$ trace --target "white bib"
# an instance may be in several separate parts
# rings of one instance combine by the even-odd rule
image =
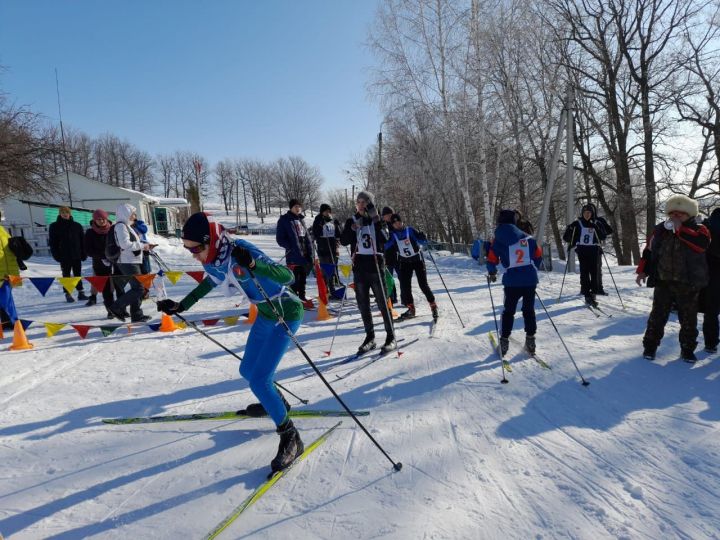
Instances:
[[[302,224],[300,220],[292,220],[291,222],[293,225],[296,234],[298,238],[301,238],[305,236],[305,228],[303,222]]]
[[[578,244],[585,246],[591,246],[596,245],[596,237],[594,228],[586,228],[581,225],[581,231],[580,238]]]
[[[375,230],[374,225],[366,225],[356,230],[357,240],[357,253],[364,255],[373,255],[377,253],[375,246],[376,245]]]
[[[409,237],[409,233],[407,227],[405,230],[406,235],[406,239],[401,239],[397,236],[395,236],[396,242],[398,246],[399,255],[405,258],[409,258],[415,256],[416,252]]]
[[[335,227],[334,223],[331,221],[323,224],[322,236],[325,238],[334,238],[335,236]]]
[[[524,238],[509,247],[509,264],[508,268],[512,268],[526,266],[532,264],[530,253],[529,238]]]

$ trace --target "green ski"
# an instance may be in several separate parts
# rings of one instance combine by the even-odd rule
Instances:
[[[509,362],[502,356],[496,339],[494,334],[491,330],[488,334],[491,344],[500,358],[503,365],[506,371],[510,373],[512,372],[512,368]]]
[[[312,452],[323,443],[336,428],[341,425],[342,421],[340,421],[307,446],[302,454],[287,468],[272,475],[259,486],[255,490],[203,539],[210,540],[215,538],[228,527],[250,506],[264,495],[269,489],[298,463],[306,458]]]
[[[159,423],[210,420],[243,420],[251,418],[266,418],[267,416],[260,417],[243,414],[238,414],[238,411],[224,411],[222,412],[216,412],[189,414],[142,417],[110,418],[101,419],[103,423],[120,425],[131,424]],[[342,417],[350,416],[346,411],[338,410],[313,410],[291,409],[288,413],[289,418]],[[370,414],[369,411],[352,411],[357,416],[366,416]]]

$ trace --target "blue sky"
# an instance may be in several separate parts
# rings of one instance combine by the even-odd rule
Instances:
[[[54,68],[59,71],[64,123],[94,136],[108,131],[155,155],[180,150],[197,151],[213,164],[226,157],[270,159],[297,154],[319,167],[325,179],[325,188],[345,187],[348,162],[374,144],[382,116],[376,103],[367,96],[366,81],[374,59],[364,45],[378,0],[151,0],[94,1],[78,0],[0,0],[0,64],[7,70],[0,74],[0,88],[16,102],[54,119],[58,119]]]

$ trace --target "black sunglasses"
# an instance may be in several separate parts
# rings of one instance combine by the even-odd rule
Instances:
[[[186,246],[182,246],[192,254],[198,254],[205,250],[207,245],[203,244],[198,244],[200,245],[190,247]]]

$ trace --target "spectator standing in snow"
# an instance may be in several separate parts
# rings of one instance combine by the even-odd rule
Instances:
[[[103,209],[96,209],[93,213],[93,218],[90,222],[90,227],[85,231],[84,242],[85,252],[91,257],[94,276],[112,276],[113,272],[112,263],[107,260],[105,252],[108,232],[113,224],[109,219],[108,213]],[[104,306],[108,312],[108,318],[113,318],[113,314],[108,310],[114,299],[113,291],[115,291],[118,298],[123,294],[123,290],[111,277],[106,283],[102,293]],[[97,304],[97,291],[91,288],[91,294],[86,304],[88,307]]]
[[[49,243],[51,254],[54,260],[60,263],[62,276],[67,277],[72,276],[81,277],[82,263],[87,257],[84,248],[83,226],[74,221],[69,207],[64,206],[59,209],[59,214],[55,222],[49,226]],[[75,287],[78,292],[78,300],[88,300],[88,297],[84,294],[82,278]],[[76,301],[68,291],[65,292],[66,301],[70,303]]]
[[[313,255],[311,243],[304,221],[301,202],[297,199],[290,199],[288,212],[279,218],[276,229],[276,242],[285,249],[286,264],[292,271],[294,275],[294,281],[291,286],[292,290],[298,295],[306,309],[311,309],[315,306],[311,300],[306,298],[306,284],[307,276],[313,265]]]
[[[338,220],[334,219],[332,215],[332,208],[327,204],[321,204],[319,212],[315,218],[312,227],[312,231],[316,244],[317,255],[320,263],[328,265],[334,265],[334,270],[332,274],[328,273],[323,270],[325,281],[332,296],[339,283],[339,279],[337,275],[337,266],[339,255],[339,241],[341,230]]]
[[[698,336],[697,321],[699,291],[708,284],[708,267],[706,252],[710,243],[710,233],[705,226],[697,223],[698,206],[697,202],[683,195],[674,195],[667,200],[665,209],[668,219],[655,227],[649,239],[636,272],[638,286],[647,280],[648,286],[655,288],[652,309],[648,319],[643,342],[643,356],[649,360],[654,360],[657,348],[664,334],[664,329],[673,303],[677,305],[680,328],[679,337],[682,359],[691,363],[696,361],[695,350]]]

